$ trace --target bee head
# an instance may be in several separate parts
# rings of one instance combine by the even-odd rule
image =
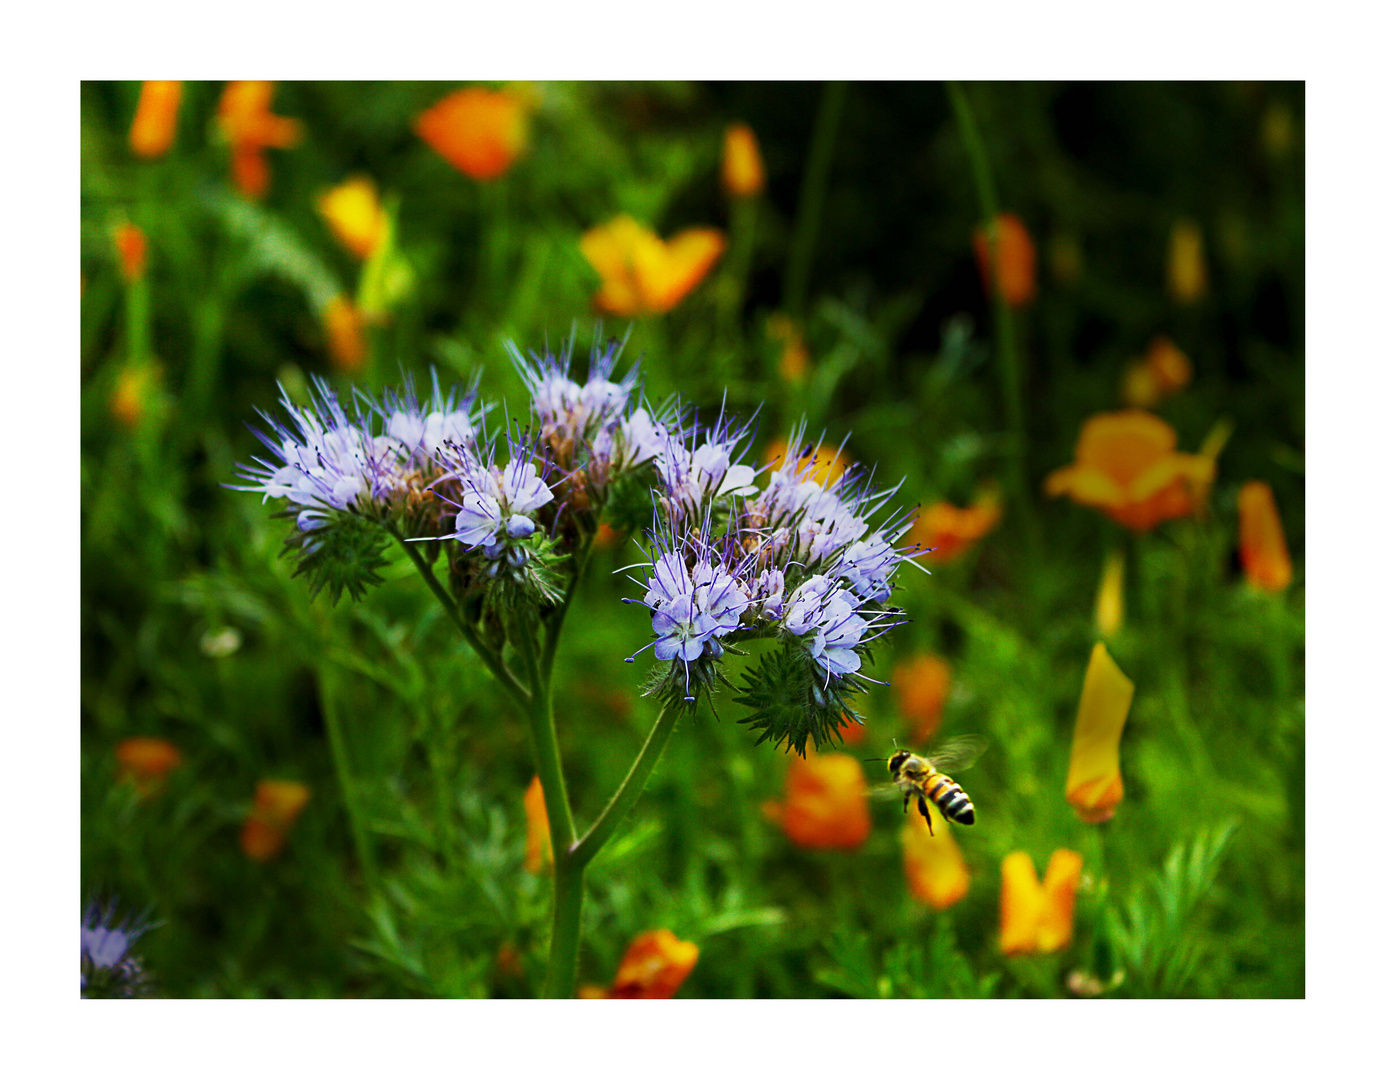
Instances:
[[[912,754],[906,750],[897,750],[888,760],[887,764],[890,771],[895,772],[899,770],[904,763]]]

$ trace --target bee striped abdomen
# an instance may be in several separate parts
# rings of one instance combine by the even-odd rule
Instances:
[[[934,773],[925,785],[925,794],[939,809],[946,818],[959,824],[970,825],[975,822],[975,811],[970,799],[959,785],[949,777],[940,773]]]

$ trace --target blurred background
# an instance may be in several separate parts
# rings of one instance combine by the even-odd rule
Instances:
[[[542,983],[550,893],[523,729],[402,560],[362,603],[314,598],[279,554],[288,526],[252,496],[227,489],[259,445],[247,425],[322,375],[341,391],[479,377],[483,394],[523,416],[527,398],[504,352],[624,336],[650,396],[756,414],[758,464],[798,418],[922,511],[912,539],[934,548],[891,598],[913,619],[877,649],[863,727],[848,746],[801,760],[749,738],[734,700],[681,724],[641,803],[590,872],[581,982],[605,988],[638,935],[659,928],[699,947],[679,996],[1302,996],[1304,992],[1304,99],[1303,84],[363,84],[84,83],[82,93],[82,900],[112,900],[150,925],[134,947],[155,991],[168,996],[531,996]],[[605,534],[560,654],[560,735],[578,820],[589,823],[615,788],[655,716],[626,658],[650,633],[617,569],[641,558],[627,536]],[[928,840],[894,800],[867,801],[895,741],[915,749],[965,732],[986,735],[992,748],[961,781],[977,806],[978,825]],[[1071,791],[1073,731],[1095,642],[1134,684],[1115,804],[1092,807]]]

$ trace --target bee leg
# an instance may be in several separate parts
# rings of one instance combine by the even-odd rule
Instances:
[[[925,819],[931,836],[933,836],[932,822],[925,798],[921,795],[916,802],[920,813]]]
[[[910,801],[910,797],[908,794],[904,796],[903,810],[906,814],[908,811]]]

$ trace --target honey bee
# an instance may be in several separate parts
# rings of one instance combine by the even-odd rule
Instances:
[[[924,818],[932,836],[932,821],[928,806],[929,800],[934,803],[945,818],[963,826],[975,823],[975,810],[972,801],[957,782],[943,772],[945,768],[960,772],[970,766],[988,747],[987,739],[979,736],[961,736],[947,742],[927,757],[900,748],[887,759],[869,759],[885,760],[894,782],[881,786],[880,793],[886,795],[903,795],[904,811],[908,811],[911,799],[915,800],[919,812]]]

